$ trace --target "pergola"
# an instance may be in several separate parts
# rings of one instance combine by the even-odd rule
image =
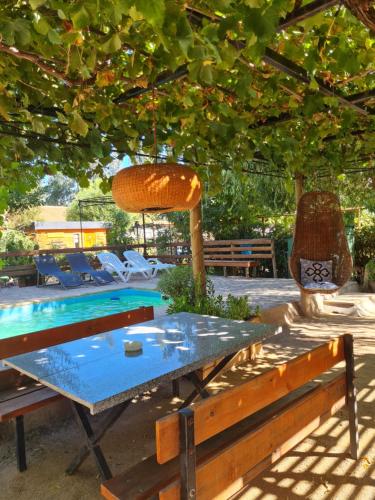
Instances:
[[[373,82],[375,67],[366,62],[366,70],[356,74],[352,66],[341,79],[323,67],[314,73],[311,69],[313,56],[321,56],[327,44],[329,57],[337,49],[336,59],[346,63],[335,43],[340,40],[333,27],[343,11],[348,10],[368,29],[370,44],[360,39],[361,54],[352,53],[353,60],[366,58],[366,51],[372,51],[372,39],[375,29],[374,3],[367,0],[315,0],[308,3],[296,2],[268,14],[279,16],[278,21],[267,18],[267,10],[260,12],[263,2],[253,1],[247,19],[239,19],[224,5],[216,10],[209,2],[191,2],[176,12],[176,41],[180,46],[180,54],[168,60],[161,39],[159,52],[155,50],[156,34],[160,32],[163,13],[137,4],[139,16],[122,11],[113,23],[94,18],[94,13],[87,9],[63,11],[58,16],[41,1],[32,3],[33,14],[28,7],[19,13],[25,29],[31,14],[45,23],[33,27],[37,33],[32,41],[8,30],[0,44],[0,55],[5,64],[13,63],[20,73],[6,84],[6,99],[13,99],[13,108],[7,101],[1,108],[4,119],[0,124],[0,137],[14,137],[40,157],[40,176],[51,172],[50,163],[64,163],[65,172],[72,176],[89,178],[101,171],[100,158],[105,166],[113,154],[150,155],[153,132],[149,130],[149,122],[155,122],[155,117],[141,109],[155,112],[154,94],[151,103],[146,94],[157,93],[160,144],[167,142],[167,154],[202,168],[218,165],[221,169],[242,157],[246,148],[253,147],[248,166],[242,167],[242,172],[273,176],[295,176],[297,200],[303,190],[304,170],[297,164],[290,167],[295,151],[280,156],[280,151],[270,152],[277,142],[278,131],[295,126],[296,121],[302,125],[313,117],[317,124],[329,117],[332,127],[315,140],[306,127],[291,145],[310,141],[313,146],[337,144],[338,158],[347,142],[354,151],[353,141],[358,139],[369,146],[354,156],[350,150],[341,159],[340,172],[373,174],[373,150],[371,146],[375,92]],[[201,212],[199,204],[190,214],[194,274],[204,276],[201,229]],[[317,32],[315,52],[299,51],[298,46],[309,33],[301,24],[325,12],[330,12],[328,31]],[[174,102],[189,93],[189,88],[200,93],[195,103],[183,102],[184,110],[207,106],[209,123],[200,132],[198,125],[192,124],[190,115],[175,118],[181,102]],[[145,27],[149,39],[137,38],[137,29],[128,35],[119,29],[125,18],[140,31]],[[103,55],[90,67],[89,50],[93,42],[101,43]],[[317,176],[330,176],[330,170],[325,162],[313,166]],[[224,123],[230,134],[219,140],[223,132],[222,123],[229,112],[232,122]],[[67,55],[59,47],[68,35],[72,37]],[[207,35],[206,43],[196,48],[193,41]],[[238,120],[244,139],[243,143],[235,135]],[[285,52],[282,37],[294,40]],[[251,51],[258,42],[262,47],[261,56]],[[321,101],[318,108],[309,109],[313,99]],[[99,159],[97,165],[87,163],[95,154]],[[8,183],[13,182],[14,168],[9,160],[11,174]],[[216,65],[221,73],[213,75],[210,67]],[[131,62],[140,66],[135,73],[131,73]],[[35,160],[27,160],[28,168],[35,169]],[[227,154],[222,151],[226,141],[230,144]],[[273,44],[268,34],[276,28]],[[108,25],[104,31],[97,28],[101,22]],[[37,83],[32,85],[26,81],[31,75]],[[254,40],[241,35],[254,32]],[[243,89],[243,77],[247,75],[249,80]],[[88,76],[79,70],[83,63]],[[201,55],[198,50],[207,49],[207,55]],[[334,117],[338,108],[341,120]],[[260,41],[267,37],[266,48]],[[72,56],[77,53],[76,60],[72,66]],[[123,148],[124,135],[129,141]],[[348,46],[353,42],[354,34],[348,41]],[[202,152],[206,147],[208,160]],[[186,134],[189,140],[183,148]],[[275,93],[267,95],[271,87]],[[232,134],[236,142],[233,150]],[[233,71],[234,60],[238,67]]]

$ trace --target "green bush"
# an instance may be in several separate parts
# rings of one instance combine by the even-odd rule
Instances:
[[[373,224],[365,225],[356,229],[355,234],[354,257],[355,265],[363,268],[370,260],[375,259],[375,223],[371,223]]]
[[[183,294],[188,295],[192,298],[194,294],[194,288],[195,288],[193,276],[191,267],[185,266],[178,266],[167,272],[162,274],[159,280],[158,285],[161,292],[166,296],[172,299],[177,298]]]
[[[229,294],[225,302],[221,295],[215,295],[214,285],[208,277],[206,280],[206,293],[203,292],[199,281],[194,281],[192,271],[190,267],[179,266],[161,276],[158,285],[161,292],[166,296],[172,300],[168,308],[168,313],[187,312],[220,317],[231,319],[244,320],[258,313],[258,309],[252,310],[249,304],[247,297],[236,297]]]
[[[29,237],[20,231],[16,230],[8,229],[3,231],[0,238],[0,252],[12,252],[31,251],[36,248],[35,242]],[[3,265],[6,266],[19,265],[32,263],[32,257],[7,257],[9,258],[4,258]]]

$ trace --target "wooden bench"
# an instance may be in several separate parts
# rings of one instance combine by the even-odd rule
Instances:
[[[224,276],[227,276],[227,267],[244,268],[246,277],[249,277],[249,269],[257,267],[260,260],[270,260],[272,263],[273,273],[273,277],[277,279],[277,273],[275,253],[273,240],[261,238],[261,239],[218,240],[208,240],[204,241],[204,262],[206,267],[224,267]]]
[[[35,285],[37,280],[37,273],[36,268],[34,264],[24,264],[26,265],[21,265],[7,266],[3,267],[0,271],[0,277],[4,277],[6,276],[12,278],[17,278],[19,286]]]
[[[128,471],[102,484],[101,493],[108,500],[157,498],[161,500],[186,499],[210,500],[214,498],[228,498],[235,494],[261,472],[266,469],[318,428],[336,412],[346,406],[348,410],[352,457],[357,458],[358,443],[355,390],[353,385],[354,369],[352,335],[344,335],[323,344],[238,386],[234,387],[160,419],[156,423],[156,455],[138,464]],[[311,381],[345,359],[347,370],[328,375],[330,380],[318,383]]]
[[[82,338],[107,331],[154,319],[154,312],[153,307],[142,307],[137,309],[107,316],[53,328],[37,332],[0,340],[0,359],[2,359]],[[26,470],[26,458],[24,428],[24,415],[46,406],[62,398],[62,396],[51,389],[35,382],[13,369],[0,371],[0,422],[15,420],[16,449],[17,465],[20,472]]]

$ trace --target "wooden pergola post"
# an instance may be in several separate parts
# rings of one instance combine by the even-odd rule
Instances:
[[[202,286],[202,291],[205,291],[206,282],[206,278],[204,262],[203,236],[202,231],[202,218],[201,201],[190,211],[190,228],[191,240],[192,262],[192,266],[194,279],[200,279]]]
[[[296,173],[295,178],[295,192],[296,208],[298,205],[298,203],[300,199],[304,192],[304,176],[300,173]]]

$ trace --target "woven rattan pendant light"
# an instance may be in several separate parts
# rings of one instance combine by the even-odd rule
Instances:
[[[121,170],[114,177],[112,185],[112,195],[114,200],[119,207],[127,212],[162,213],[192,209],[199,202],[201,195],[201,183],[197,175],[191,168],[174,163],[155,163],[128,167]]]
[[[154,143],[155,163],[150,163],[132,166],[123,169],[115,175],[112,184],[112,195],[117,206],[127,212],[146,213],[162,213],[189,210],[195,207],[200,200],[202,191],[200,179],[192,169],[186,166],[175,163],[158,163],[157,158],[155,105],[153,111],[154,118],[153,123]],[[153,104],[155,102],[153,90]]]

